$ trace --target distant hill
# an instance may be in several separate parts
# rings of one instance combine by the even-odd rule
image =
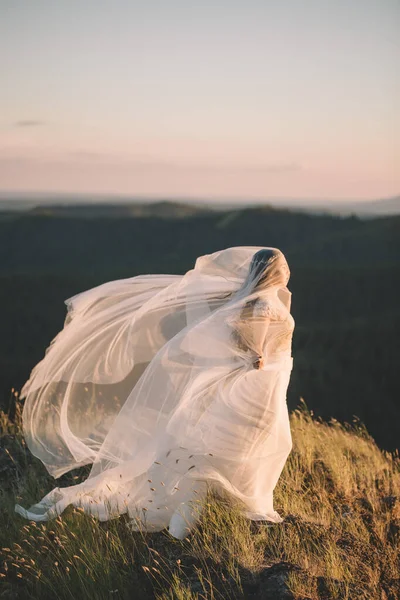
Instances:
[[[367,267],[372,266],[400,264],[400,216],[390,217],[385,216],[381,218],[362,221],[354,220],[354,227],[344,227],[321,236],[317,235],[306,240],[296,250],[296,256],[292,258],[299,263],[313,265],[343,265],[347,260],[347,264],[363,264]]]
[[[74,204],[44,204],[28,208],[26,212],[31,215],[73,218],[86,218],[90,219],[99,218],[129,218],[154,217],[171,219],[184,218],[213,212],[211,208],[201,207],[196,205],[165,200],[166,201],[148,202],[141,202],[102,204],[93,203],[89,204],[78,203]]]
[[[160,272],[184,271],[192,267],[197,256],[224,247],[239,245],[254,245],[279,247],[285,252],[294,266],[335,266],[400,264],[400,217],[364,220],[353,217],[334,217],[330,215],[316,215],[276,209],[269,206],[231,210],[222,212],[166,202],[136,206],[137,215],[132,214],[130,205],[125,206],[41,207],[22,212],[0,212],[0,273],[35,272],[102,272],[106,270],[127,269],[131,272],[144,272],[156,269]]]

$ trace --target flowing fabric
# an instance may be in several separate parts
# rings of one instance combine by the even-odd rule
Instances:
[[[70,503],[81,508],[103,521],[127,512],[138,528],[160,530],[167,526],[174,511],[191,496],[197,485],[211,484],[240,501],[247,516],[279,522],[281,518],[273,507],[273,491],[292,446],[286,396],[292,366],[291,345],[294,323],[290,310],[291,295],[286,286],[289,270],[284,255],[278,250],[263,272],[254,267],[254,254],[265,247],[243,246],[229,248],[198,257],[193,268],[183,275],[143,275],[109,282],[66,299],[67,311],[64,327],[52,341],[43,358],[35,367],[21,391],[24,399],[23,428],[28,447],[55,478],[79,466],[92,464],[89,476],[81,484],[55,489],[27,510],[16,504],[16,511],[26,518],[42,521],[58,516]],[[254,360],[263,357],[263,369],[254,368]]]

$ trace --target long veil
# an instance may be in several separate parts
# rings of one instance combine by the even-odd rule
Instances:
[[[70,503],[84,502],[86,508],[103,520],[127,511],[131,514],[148,499],[149,473],[159,466],[159,477],[153,476],[162,488],[163,511],[173,509],[172,496],[195,478],[215,480],[240,497],[240,491],[235,488],[224,470],[227,464],[237,465],[251,452],[255,460],[263,456],[262,445],[258,451],[238,439],[237,444],[224,444],[218,436],[221,425],[206,417],[212,404],[233,402],[232,389],[228,396],[224,391],[229,382],[235,382],[251,371],[257,376],[252,363],[261,350],[257,336],[257,316],[245,312],[260,295],[268,296],[280,280],[278,271],[287,265],[280,251],[271,262],[265,284],[258,285],[266,274],[250,268],[254,254],[265,247],[242,246],[229,248],[198,257],[193,268],[183,275],[142,275],[106,283],[78,294],[65,301],[68,311],[63,328],[52,341],[41,362],[36,365],[20,393],[25,402],[23,416],[24,433],[28,447],[55,477],[84,464],[93,464],[88,478],[79,485],[56,489],[27,511],[17,504],[16,511],[28,518],[44,520],[56,515]],[[186,458],[173,456],[178,449],[191,451]],[[251,381],[258,390],[266,383],[259,377]],[[164,522],[160,512],[152,519],[155,526]]]

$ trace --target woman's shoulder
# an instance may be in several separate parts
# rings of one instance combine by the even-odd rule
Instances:
[[[257,299],[254,305],[253,312],[253,316],[262,316],[268,318],[272,320],[281,320],[285,319],[287,315],[287,311],[280,301],[276,298],[272,296],[262,296]]]

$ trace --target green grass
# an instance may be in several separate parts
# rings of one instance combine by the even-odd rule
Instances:
[[[42,465],[26,450],[21,430],[21,404],[15,391],[15,417],[0,412],[0,441],[2,450],[0,471],[0,599],[141,599],[172,600],[260,598],[278,600],[282,597],[317,600],[336,599],[395,600],[400,597],[400,463],[399,454],[381,451],[358,420],[349,425],[332,420],[328,423],[315,418],[303,403],[290,415],[294,446],[275,491],[275,507],[285,519],[283,523],[269,526],[247,520],[241,513],[239,505],[228,498],[209,491],[200,522],[185,541],[174,540],[165,529],[160,533],[131,532],[127,516],[102,523],[71,506],[55,520],[42,524],[24,520],[14,512],[15,501],[25,506],[37,501],[55,485]],[[60,485],[68,485],[84,478],[87,469],[64,476]]]

